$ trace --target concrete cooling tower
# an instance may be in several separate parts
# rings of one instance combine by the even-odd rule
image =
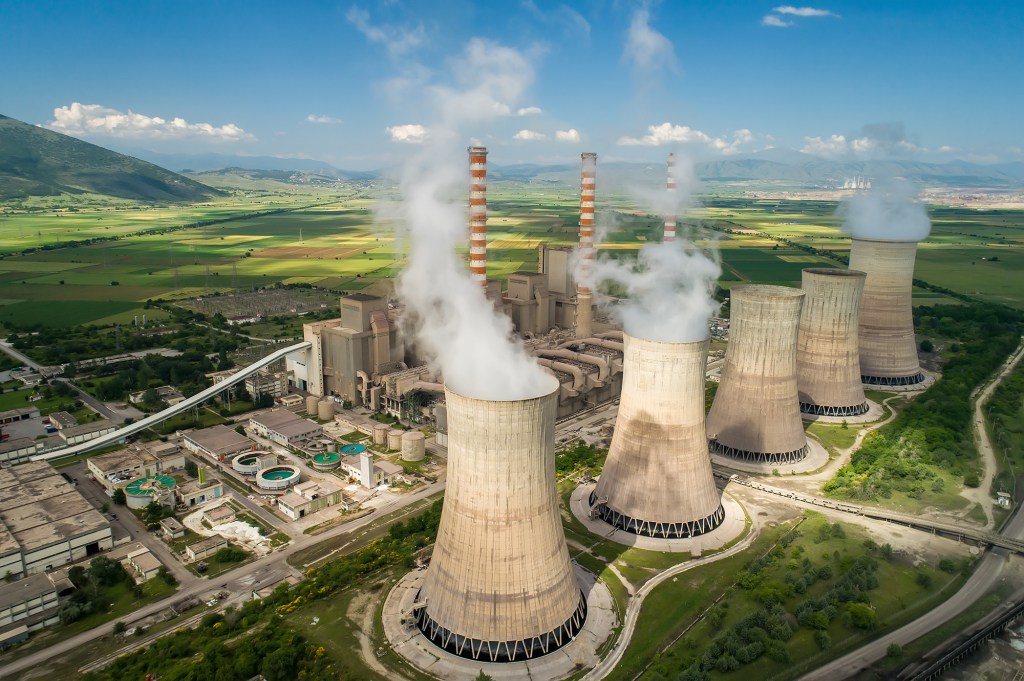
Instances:
[[[864,271],[866,275],[859,324],[860,369],[863,383],[886,385],[911,385],[923,381],[924,377],[920,370],[912,316],[912,283],[917,243],[912,241],[886,241],[853,237],[849,262],[850,269]]]
[[[861,380],[858,337],[858,320],[866,273],[858,271],[829,268],[810,268],[802,270],[802,289],[806,293],[800,317],[797,351],[797,379],[801,412],[809,414],[832,416],[853,416],[865,413],[868,409]]]
[[[416,600],[423,605],[416,610],[416,623],[421,632],[438,647],[465,658],[494,662],[522,661],[550,653],[571,641],[584,625],[588,608],[570,562],[561,523],[554,471],[554,436],[558,384],[552,379],[550,392],[532,399],[503,401],[474,399],[445,389],[448,421],[448,479],[443,511],[431,562]]]
[[[808,448],[800,413],[796,372],[797,333],[804,292],[795,288],[765,285],[751,285],[731,288],[730,338],[718,390],[707,420],[707,431],[712,452],[748,461],[764,463],[794,463],[806,457]]]
[[[590,502],[601,519],[615,527],[636,534],[661,538],[686,538],[709,532],[719,526],[725,517],[721,497],[714,482],[705,429],[704,405],[704,382],[709,341],[670,343],[645,340],[625,334],[624,338],[623,383],[617,420],[606,463]]]

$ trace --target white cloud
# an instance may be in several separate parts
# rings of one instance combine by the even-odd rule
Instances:
[[[635,68],[642,71],[651,71],[664,67],[674,71],[677,66],[673,43],[661,33],[652,28],[649,23],[650,15],[647,5],[643,3],[634,13],[627,34],[623,57],[626,61],[632,63]]]
[[[714,137],[704,132],[687,126],[677,125],[666,122],[661,124],[648,126],[648,133],[642,137],[633,137],[625,136],[618,139],[617,144],[621,146],[657,146],[677,144],[693,144],[704,145],[723,155],[733,155],[739,153],[742,145],[752,142],[754,138],[750,130],[742,129],[735,132],[731,141],[721,137]]]
[[[938,148],[938,152],[947,153],[957,151],[958,149],[949,145],[943,145]],[[1012,151],[1012,147],[1010,150]]]
[[[233,123],[217,126],[207,123],[190,123],[178,116],[169,120],[159,117],[152,117],[130,111],[126,113],[97,104],[83,104],[75,102],[69,105],[54,109],[54,119],[45,125],[51,129],[70,135],[92,135],[133,138],[164,139],[200,138],[221,141],[252,141],[255,137]]]
[[[427,128],[419,124],[404,124],[400,125],[387,127],[385,131],[390,137],[392,141],[400,143],[419,144],[424,142],[428,134]]]
[[[426,39],[426,33],[422,23],[412,28],[388,25],[376,25],[371,23],[369,12],[353,5],[346,14],[346,19],[372,43],[382,44],[392,57],[400,57],[425,43]]]
[[[516,114],[518,116],[522,116],[539,115],[543,113],[542,109],[538,107],[534,106],[529,106],[517,109]]]
[[[806,17],[814,17],[837,16],[832,11],[811,7],[798,7],[786,5],[773,8],[773,11],[779,14]]]
[[[579,132],[575,129],[571,128],[569,129],[556,131],[555,136],[556,140],[561,142],[578,143],[581,138]]]
[[[765,26],[778,27],[784,28],[793,26],[792,22],[787,21],[776,15],[770,14],[763,16],[761,24]]]
[[[514,140],[527,141],[538,141],[546,139],[546,135],[542,133],[525,129],[524,129],[517,132],[513,137]]]
[[[321,124],[341,124],[343,120],[327,115],[310,114],[305,117],[306,122]]]
[[[805,143],[800,152],[828,158],[847,155],[858,156],[907,156],[926,152],[929,150],[906,139],[903,124],[893,123],[865,125],[860,136],[847,136],[839,134],[834,134],[826,138],[819,136],[808,136],[804,138]]]
[[[588,37],[591,31],[591,25],[579,12],[568,5],[562,4],[549,12],[545,13],[531,0],[523,0],[521,5],[543,23],[558,26],[564,29],[573,28]]]

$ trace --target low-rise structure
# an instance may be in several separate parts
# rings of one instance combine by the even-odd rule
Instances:
[[[87,461],[87,466],[96,480],[111,492],[116,488],[121,487],[136,479],[156,476],[183,469],[185,465],[185,457],[177,444],[156,442],[143,445],[133,445],[121,450],[91,457]]]
[[[181,538],[185,536],[185,528],[176,518],[171,517],[160,520],[159,524],[165,538],[172,541]]]
[[[273,409],[253,414],[249,421],[250,427],[257,435],[282,445],[296,445],[309,439],[319,436],[322,432],[322,426],[311,420],[300,418],[294,413],[286,409]]]
[[[28,406],[30,407],[20,407],[13,409],[0,412],[0,425],[5,425],[34,418],[39,418],[40,412],[37,407]]]
[[[25,626],[27,631],[34,631],[59,622],[59,601],[57,591],[54,585],[45,574],[35,574],[22,579],[8,583],[0,583],[0,640],[9,638],[13,631],[7,631],[19,626]]]
[[[192,544],[186,547],[185,552],[187,558],[192,561],[201,560],[211,556],[221,549],[226,547],[228,543],[226,539],[220,535],[216,535]]]
[[[203,517],[211,526],[213,526],[234,521],[236,518],[236,514],[233,508],[225,504],[204,512]]]
[[[276,403],[282,407],[290,411],[295,412],[301,411],[304,407],[304,400],[302,396],[297,394],[286,394],[276,399]]]
[[[313,481],[307,481],[294,486],[289,493],[278,499],[277,503],[280,510],[292,520],[296,520],[324,508],[339,505],[346,511],[349,507],[349,501],[337,485]]]
[[[280,397],[288,393],[288,374],[282,371],[272,372],[264,370],[260,370],[245,379],[245,386],[246,390],[251,396],[255,397],[259,395],[269,395],[276,398]]]
[[[166,385],[157,387],[152,389],[160,400],[171,406],[175,405],[185,400],[185,396],[179,391],[171,386]],[[135,404],[143,403],[148,389],[143,391],[134,392],[129,395],[129,401]]]
[[[163,564],[146,547],[134,550],[128,554],[125,562],[139,574],[143,581],[147,581],[157,576]]]
[[[205,480],[194,480],[179,486],[177,490],[178,502],[186,506],[194,506],[224,496],[224,491],[223,484],[220,480],[214,479],[209,479]]]
[[[191,451],[211,458],[217,461],[223,461],[232,457],[237,454],[254,448],[254,443],[248,438],[232,429],[222,425],[215,425],[208,428],[186,432],[182,438],[182,443],[185,448]]]
[[[357,481],[365,488],[373,488],[383,484],[391,484],[398,475],[403,471],[402,467],[387,461],[374,461],[373,454],[369,451],[364,451],[358,454],[346,455],[341,456],[340,468],[351,478]]]
[[[20,437],[0,442],[0,463],[16,463],[27,459],[33,455],[42,451],[44,446],[43,442],[24,437]]]
[[[52,425],[59,430],[61,430],[79,425],[78,421],[73,415],[66,411],[58,411],[49,414],[47,418]]]
[[[69,446],[86,442],[115,431],[116,427],[112,422],[106,419],[101,419],[97,421],[64,429],[58,431],[59,435]]]

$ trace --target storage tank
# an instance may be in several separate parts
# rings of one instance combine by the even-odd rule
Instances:
[[[561,523],[554,468],[554,441],[558,383],[552,376],[547,393],[524,400],[483,400],[461,395],[446,387],[449,434],[448,476],[445,501],[432,557],[414,608],[416,624],[428,640],[451,653],[474,660],[497,662],[528,660],[549,653],[570,642],[586,621],[587,605],[571,566]]]
[[[712,452],[748,461],[768,463],[794,463],[805,458],[808,448],[800,413],[796,373],[796,353],[799,319],[805,292],[795,288],[766,285],[746,285],[732,288],[730,292],[730,338],[715,399],[707,419],[707,430]]]
[[[380,423],[373,426],[372,433],[373,444],[386,446],[388,433],[390,429],[388,425]]]
[[[797,379],[801,412],[809,414],[832,416],[853,416],[865,413],[868,409],[862,385],[859,358],[858,321],[865,278],[864,272],[831,268],[810,268],[802,270],[802,288],[806,294],[800,317],[797,351]]]
[[[716,528],[725,517],[721,497],[715,485],[706,436],[704,406],[705,373],[709,341],[685,342],[656,342],[624,334],[623,382],[618,415],[607,459],[590,501],[600,518],[617,528],[636,534],[654,537],[682,538],[700,535]]]
[[[320,398],[314,395],[308,395],[305,399],[305,410],[307,415],[312,416],[317,414],[318,405],[320,400]]]
[[[912,314],[912,287],[917,245],[916,241],[887,241],[853,237],[848,267],[866,273],[859,323],[860,372],[864,383],[884,385],[910,385],[923,381],[924,377],[920,370]]]
[[[321,400],[318,404],[316,413],[319,420],[324,421],[332,420],[335,414],[333,401],[329,400]]]
[[[401,438],[401,459],[409,462],[420,461],[425,458],[425,435],[420,431],[413,431],[405,432]]]
[[[401,450],[402,436],[405,431],[397,429],[389,429],[387,432],[387,449],[392,450]]]

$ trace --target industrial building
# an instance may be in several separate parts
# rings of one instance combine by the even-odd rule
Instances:
[[[888,241],[854,237],[852,241],[849,262],[849,269],[863,271],[866,275],[859,319],[860,372],[864,383],[890,386],[911,385],[925,380],[919,365],[912,313],[912,289],[917,243],[912,241]]]
[[[223,537],[219,535],[215,535],[189,545],[185,549],[185,554],[188,560],[192,561],[201,560],[209,557],[215,554],[219,550],[228,546],[227,540]]]
[[[806,456],[808,448],[800,412],[796,372],[796,355],[799,320],[805,294],[801,289],[766,285],[747,285],[730,288],[730,339],[721,374],[721,381],[707,419],[707,431],[712,452],[746,461],[779,464],[798,462]]]
[[[0,412],[0,425],[7,425],[21,421],[40,417],[40,410],[36,407],[21,407]]]
[[[869,410],[862,385],[859,357],[858,324],[862,294],[866,275],[861,271],[829,268],[810,268],[802,270],[802,290],[806,293],[800,316],[797,351],[797,379],[801,412],[808,414],[834,416],[857,416]]]
[[[184,433],[181,444],[188,450],[211,458],[217,461],[224,461],[242,452],[254,449],[255,445],[250,439],[232,429],[222,425],[215,425],[210,427]]]
[[[46,448],[44,442],[25,437],[19,437],[0,442],[0,463],[16,463],[27,459],[33,455],[42,451]]]
[[[47,418],[52,425],[59,430],[65,429],[79,425],[78,421],[73,415],[66,411],[58,411],[49,414]]]
[[[402,467],[387,461],[375,461],[372,451],[364,450],[357,454],[345,455],[341,456],[339,468],[351,478],[358,481],[364,488],[371,489],[383,484],[391,484],[398,475],[403,471]]]
[[[287,409],[271,409],[250,415],[249,426],[254,433],[259,436],[285,446],[297,446],[301,443],[322,434],[322,425],[308,419],[303,419]]]
[[[97,482],[102,485],[110,492],[136,479],[159,475],[180,470],[185,467],[185,455],[181,451],[179,446],[173,443],[162,443],[158,441],[144,445],[133,445],[121,450],[91,457],[87,461],[87,467]]]
[[[25,634],[59,622],[59,599],[56,587],[45,574],[35,574],[19,580],[6,583],[0,582],[0,643],[8,642],[12,637],[18,637],[20,629],[24,629]]]
[[[101,419],[93,422],[59,430],[58,434],[65,442],[69,446],[83,443],[115,431],[116,427],[112,422],[106,419]]]
[[[570,641],[583,628],[588,607],[572,569],[563,532],[554,475],[554,433],[557,385],[552,380],[550,392],[532,399],[499,401],[474,399],[446,389],[448,420],[448,477],[446,499],[433,552],[414,610],[416,624],[425,637],[443,650],[469,659],[494,662],[527,660],[553,652]]]
[[[184,401],[185,397],[182,393],[172,386],[164,385],[153,389],[159,399],[168,405],[172,406]],[[129,396],[129,401],[134,404],[139,404],[144,401],[147,390],[132,392]]]
[[[321,509],[339,505],[344,510],[348,510],[348,501],[339,487],[330,483],[307,481],[294,486],[291,491],[277,500],[277,506],[283,513],[293,520],[297,520]]]
[[[725,517],[721,496],[714,482],[706,435],[703,399],[709,341],[678,343],[655,342],[627,335],[625,341],[624,379],[616,423],[606,462],[590,501],[593,511],[604,521],[619,529],[651,537],[682,538],[703,534],[717,528]]]
[[[187,482],[179,486],[176,491],[177,502],[187,507],[195,506],[224,496],[224,486],[220,480],[212,478],[207,479],[201,471],[200,479]]]

